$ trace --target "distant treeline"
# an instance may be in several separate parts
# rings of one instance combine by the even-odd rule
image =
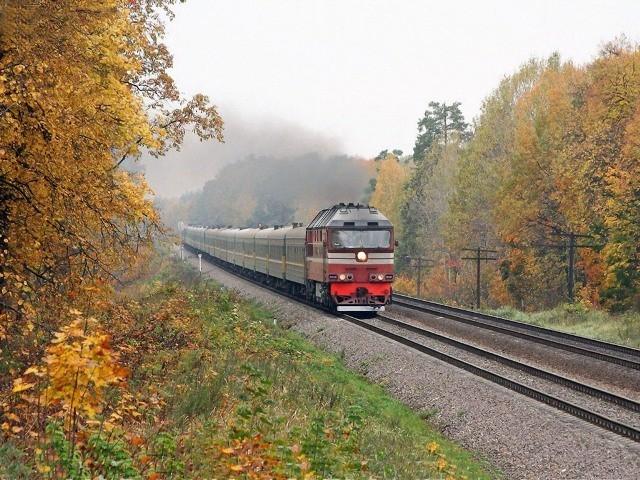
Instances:
[[[285,158],[263,157],[253,157],[225,166],[212,181],[207,182],[201,191],[187,194],[176,200],[158,199],[157,204],[167,225],[174,226],[180,221],[206,225],[222,225],[245,226],[284,224],[296,221],[309,222],[320,209],[341,201],[348,202],[361,200],[369,179],[373,173],[372,162],[348,156],[323,156],[316,153]]]

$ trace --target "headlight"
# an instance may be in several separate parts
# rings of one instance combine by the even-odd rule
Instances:
[[[363,262],[367,261],[367,256],[366,252],[362,251],[361,251],[357,253],[356,257],[357,261]]]
[[[383,274],[379,274],[377,277],[378,280],[381,281],[384,279],[384,275]]]
[[[339,275],[339,279],[340,281],[344,281],[346,278],[346,274],[343,273]]]

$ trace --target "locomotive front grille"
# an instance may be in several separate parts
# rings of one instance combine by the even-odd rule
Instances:
[[[337,304],[342,305],[385,305],[385,296],[366,295],[364,296],[336,296],[336,300]]]

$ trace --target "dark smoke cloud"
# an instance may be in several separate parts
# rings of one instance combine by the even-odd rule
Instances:
[[[149,182],[158,197],[177,197],[187,192],[201,189],[207,181],[215,177],[223,167],[250,157],[293,158],[312,153],[325,157],[338,154],[343,150],[339,140],[321,135],[285,121],[267,117],[247,119],[221,108],[221,113],[225,121],[225,143],[210,142],[200,142],[191,135],[187,138],[180,152],[170,152],[164,159],[144,158],[141,162]]]

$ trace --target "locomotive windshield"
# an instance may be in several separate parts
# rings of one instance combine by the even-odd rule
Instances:
[[[387,230],[333,230],[331,237],[331,244],[333,248],[390,248],[391,231]]]

